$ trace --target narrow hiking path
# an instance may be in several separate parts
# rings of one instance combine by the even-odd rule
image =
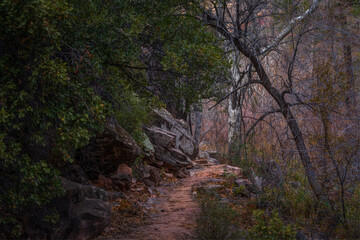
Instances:
[[[129,233],[125,235],[120,235],[114,236],[114,239],[135,240],[179,240],[186,239],[193,235],[196,220],[199,210],[198,204],[191,190],[192,186],[203,181],[211,178],[223,172],[225,165],[215,165],[211,166],[207,166],[202,169],[194,170],[191,171],[191,176],[180,180],[174,184],[158,187],[157,190],[162,193],[162,196],[151,206],[158,210],[149,216],[141,225],[135,228]]]

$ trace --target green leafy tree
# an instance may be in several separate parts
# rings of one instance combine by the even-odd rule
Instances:
[[[21,222],[26,220],[34,209],[47,203],[53,198],[63,193],[57,168],[65,162],[71,162],[77,149],[87,144],[91,137],[101,130],[108,115],[116,118],[133,136],[141,136],[141,126],[148,118],[148,113],[151,107],[160,105],[158,97],[162,99],[171,98],[176,102],[185,99],[187,106],[210,94],[216,80],[223,75],[220,70],[226,68],[221,55],[221,51],[213,37],[204,26],[184,16],[184,11],[191,11],[190,5],[183,1],[149,1],[91,0],[87,1],[61,0],[57,1],[37,0],[20,1],[2,0],[0,4],[0,205],[0,229],[7,235],[21,235]],[[148,64],[146,52],[155,53],[152,48],[161,44],[161,52],[157,58],[159,65],[159,71],[168,73],[167,77],[150,80],[148,76],[152,69]]]

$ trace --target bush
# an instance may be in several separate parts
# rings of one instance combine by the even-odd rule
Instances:
[[[253,220],[255,224],[249,231],[249,238],[256,240],[282,240],[282,239],[286,240],[295,239],[296,233],[294,226],[291,224],[287,225],[281,220],[277,211],[274,212],[267,216],[263,210],[255,210],[253,213]]]
[[[196,239],[203,240],[210,240],[238,239],[241,237],[241,233],[238,228],[240,217],[238,213],[232,208],[228,205],[221,202],[219,198],[214,195],[208,194],[200,196],[201,213],[197,221],[197,225],[195,231],[196,235]]]

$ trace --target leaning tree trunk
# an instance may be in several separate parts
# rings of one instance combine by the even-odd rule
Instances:
[[[259,60],[254,56],[248,53],[247,53],[251,60],[262,83],[261,84],[271,96],[272,96],[279,106],[282,114],[284,117],[292,133],[294,140],[296,146],[302,163],[304,167],[306,176],[313,191],[316,196],[318,200],[324,200],[326,199],[321,187],[317,178],[317,173],[312,165],[302,133],[289,105],[286,101],[283,94],[281,94],[277,89],[273,87],[264,69]]]
[[[235,49],[249,60],[255,69],[258,76],[259,80],[252,83],[260,83],[277,103],[279,110],[284,117],[291,131],[303,166],[305,170],[306,176],[314,193],[319,200],[326,200],[321,187],[317,178],[317,175],[312,165],[302,133],[289,105],[284,96],[286,92],[280,93],[272,84],[261,63],[261,58],[265,57],[270,52],[283,41],[282,40],[291,33],[294,28],[316,10],[319,4],[320,0],[313,0],[311,6],[301,15],[290,20],[286,27],[272,40],[272,42],[261,49],[251,43],[257,43],[260,39],[253,39],[254,35],[248,34],[250,30],[242,28],[242,23],[240,19],[243,15],[240,9],[240,2],[235,0],[235,4],[231,4],[231,7],[235,7],[235,18],[227,18],[226,20],[232,20],[232,23],[226,22],[223,15],[216,11],[215,12],[204,8],[204,20],[208,25],[212,27],[228,41],[232,43]],[[246,21],[257,22],[252,19],[247,18]],[[225,12],[231,16],[232,11],[223,11]],[[254,9],[253,8],[248,11],[250,16]],[[224,8],[229,7],[224,0]],[[257,4],[252,7],[256,8]]]

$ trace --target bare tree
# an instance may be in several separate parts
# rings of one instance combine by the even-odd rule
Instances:
[[[269,17],[275,12],[272,1],[264,0],[255,0],[251,1],[241,0],[231,0],[227,1],[212,1],[211,8],[207,5],[203,7],[203,15],[202,20],[214,29],[240,54],[248,60],[251,65],[250,73],[253,69],[257,76],[249,78],[246,84],[258,84],[266,90],[278,107],[273,111],[281,113],[290,129],[307,177],[313,191],[317,198],[321,201],[325,199],[321,186],[317,178],[317,174],[311,162],[310,157],[304,139],[303,134],[295,117],[292,111],[292,106],[295,104],[289,102],[286,97],[288,95],[297,98],[295,93],[291,84],[291,79],[287,79],[286,83],[281,87],[276,86],[275,79],[271,79],[263,63],[267,55],[278,48],[287,36],[292,33],[299,23],[303,21],[316,10],[319,4],[319,0],[313,0],[309,8],[301,14],[291,19],[288,23],[282,30],[278,31]]]

